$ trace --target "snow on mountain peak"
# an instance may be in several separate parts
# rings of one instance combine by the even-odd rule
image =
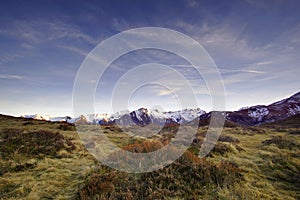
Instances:
[[[45,115],[36,114],[32,115],[23,115],[20,117],[26,118],[30,118],[40,120],[49,120],[52,118],[48,115]]]
[[[64,121],[70,123],[77,123],[75,122],[107,125],[108,124],[115,124],[127,126],[128,125],[139,125],[144,126],[152,123],[162,125],[166,123],[177,123],[181,124],[188,123],[197,118],[204,119],[210,117],[210,113],[207,113],[199,108],[195,109],[185,109],[177,111],[170,111],[166,112],[159,109],[154,109],[141,108],[132,111],[126,110],[117,112],[113,114],[91,114],[74,118],[66,117],[52,117],[48,115],[41,115],[37,114],[33,115],[23,115],[21,117],[52,121]],[[256,125],[286,118],[300,113],[300,92],[290,97],[266,106],[262,105],[241,108],[239,111],[230,112],[226,114],[226,119],[240,124],[249,125]]]
[[[240,111],[250,109],[248,108],[250,107],[246,106],[241,108],[237,111]]]
[[[63,117],[53,117],[49,115],[33,114],[35,115],[21,115],[21,117],[26,118],[34,119],[39,120],[43,120],[55,122],[68,122],[72,123],[72,118],[67,116]]]
[[[267,116],[269,114],[269,110],[265,107],[261,107],[255,106],[257,107],[250,107],[248,111],[248,116],[254,118],[258,120],[256,121],[262,121],[263,117]]]
[[[101,124],[112,123],[116,121],[121,124],[126,125],[126,123],[132,123],[132,121],[121,120],[125,118],[133,120],[133,124],[134,123],[138,123],[144,125],[151,123],[155,123],[164,124],[168,120],[178,123],[189,122],[202,115],[206,113],[206,112],[198,108],[196,109],[185,109],[180,111],[176,111],[162,112],[157,109],[152,109],[140,108],[131,112],[128,110],[120,111],[110,115],[108,114],[93,114],[83,115],[75,118],[65,117],[51,117],[47,115],[46,116],[38,115],[39,114],[33,115],[25,115],[20,117],[30,118],[39,120],[58,121],[64,121],[70,123],[81,122],[85,122],[95,124]]]
[[[288,110],[289,114],[291,115],[295,115],[299,113],[300,111],[300,106],[298,105],[293,106],[295,107],[290,107]]]

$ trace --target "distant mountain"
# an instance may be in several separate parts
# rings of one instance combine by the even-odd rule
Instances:
[[[156,109],[151,110],[146,108],[142,108],[130,112],[127,110],[115,113],[111,115],[105,114],[98,114],[82,115],[76,118],[64,117],[51,117],[47,115],[25,115],[20,117],[51,121],[64,121],[70,123],[85,123],[105,125],[113,124],[117,124],[122,126],[135,125],[145,126],[151,123],[162,125],[167,124],[186,124],[191,122],[198,117],[201,121],[208,123],[212,113],[207,113],[199,108],[195,109],[186,109],[179,111],[162,112]],[[226,113],[226,120],[245,126],[252,126],[279,121],[295,115],[300,114],[300,92],[286,99],[267,105],[260,105],[241,108],[240,110]]]
[[[113,124],[117,124],[122,126],[135,125],[145,126],[151,123],[162,125],[167,123],[168,124],[173,123],[182,124],[191,122],[194,119],[201,116],[202,115],[206,112],[202,110],[198,108],[199,109],[185,109],[181,111],[177,111],[161,112],[159,110],[155,109],[152,110],[144,108],[140,108],[140,109],[132,111],[124,111],[116,113],[110,116],[106,116],[105,118],[101,117],[96,120],[93,121],[102,125]]]
[[[66,117],[53,117],[46,115],[24,115],[20,117],[29,118],[40,120],[53,121],[64,121],[70,123],[85,123],[105,125],[113,124],[117,124],[122,126],[135,125],[145,126],[151,123],[163,125],[164,124],[172,123],[183,124],[188,123],[206,113],[204,111],[198,108],[196,109],[185,109],[181,111],[177,111],[161,112],[156,109],[151,110],[145,108],[141,108],[130,112],[129,110],[118,112],[112,115],[104,114],[96,114],[82,115],[78,117],[74,118]]]
[[[254,125],[258,125],[267,123],[274,122],[288,118],[288,117],[300,114],[300,92],[288,98],[271,104],[266,106],[264,105],[259,105],[241,109],[239,111],[231,112],[227,112],[227,117],[226,115],[227,120],[229,120],[237,123],[241,125],[247,125],[245,126]]]
[[[151,123],[163,125],[164,124],[170,124],[174,123],[179,124],[184,124],[188,123],[206,113],[202,110],[198,108],[196,109],[185,109],[181,111],[177,111],[161,112],[160,111],[156,109],[152,110],[149,110],[145,108],[140,108],[140,109],[130,112],[124,114],[117,118],[115,117],[110,119],[109,121],[114,122],[122,126],[131,125],[138,125],[143,126],[147,125]]]
[[[44,115],[36,114],[34,115],[21,115],[22,118],[29,118],[39,120],[43,120],[55,122],[68,122],[72,123],[72,118],[68,116],[62,117],[52,117],[48,115]]]

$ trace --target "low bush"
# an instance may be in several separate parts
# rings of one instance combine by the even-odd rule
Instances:
[[[75,131],[75,126],[71,124],[67,123],[61,123],[58,127],[58,129],[66,131]]]
[[[24,122],[23,125],[25,126],[29,125],[33,125],[34,123],[30,121],[28,122]]]
[[[220,135],[219,139],[218,140],[218,141],[223,142],[235,143],[239,143],[240,141],[236,138],[226,135]]]
[[[273,144],[277,146],[279,147],[277,148],[284,149],[296,149],[300,147],[300,146],[297,142],[290,139],[284,138],[286,137],[279,136],[275,136],[270,139],[266,140],[261,143],[264,145],[269,145]]]
[[[125,147],[122,147],[124,150],[135,153],[143,153],[152,152],[162,148],[165,144],[159,141],[146,141],[142,143],[136,143],[124,146]]]
[[[77,195],[77,199],[167,199],[171,198],[188,199],[194,199],[198,197],[202,194],[211,192],[212,196],[217,187],[229,187],[242,179],[241,171],[236,164],[225,161],[217,163],[210,162],[205,159],[201,159],[187,150],[181,157],[166,167],[153,172],[138,174],[133,174],[117,171],[112,169],[108,170],[99,170],[93,173],[88,179],[80,188]],[[152,147],[141,148],[137,150],[135,145],[127,146],[126,149],[134,152],[145,151],[145,149],[152,150],[159,146],[157,142]],[[146,143],[149,145],[152,143]]]
[[[2,132],[0,136],[2,140],[0,142],[0,156],[4,159],[13,159],[13,155],[16,153],[29,158],[38,157],[44,157],[45,155],[50,156],[56,156],[56,153],[63,149],[70,151],[75,149],[75,145],[71,141],[67,139],[61,134],[57,132],[53,132],[44,130],[32,132],[26,132],[22,129],[7,129]]]
[[[289,134],[296,135],[300,135],[300,130],[293,130],[289,132]]]
[[[263,129],[258,127],[247,127],[246,129],[253,132],[253,134],[264,134],[267,132]]]
[[[211,152],[209,152],[208,156],[219,155],[223,156],[227,154],[227,153],[231,153],[234,152],[234,149],[229,145],[225,143],[219,142],[217,142]]]

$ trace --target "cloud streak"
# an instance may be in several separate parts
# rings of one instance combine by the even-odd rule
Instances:
[[[0,30],[0,34],[21,40],[29,44],[34,45],[46,42],[55,40],[66,39],[79,40],[93,45],[98,44],[99,40],[92,36],[84,33],[80,28],[71,25],[61,20],[47,21],[49,20],[33,20],[29,21],[17,20],[11,20],[10,24],[11,24],[8,28]],[[43,31],[39,30],[43,29]]]
[[[0,79],[6,79],[19,80],[23,79],[23,77],[18,75],[12,74],[0,74]]]

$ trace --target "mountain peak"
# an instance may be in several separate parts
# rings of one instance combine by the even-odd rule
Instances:
[[[207,113],[199,108],[193,109],[185,109],[177,111],[161,111],[157,109],[148,109],[143,107],[136,110],[130,111],[128,110],[120,111],[111,115],[107,114],[91,114],[74,118],[66,117],[51,117],[47,115],[24,115],[20,117],[31,118],[40,120],[57,121],[63,121],[71,123],[79,122],[84,123],[99,124],[103,125],[115,123],[122,126],[137,125],[145,126],[151,123],[162,125],[166,123],[172,123],[183,124],[188,123],[197,118],[205,119],[211,116]],[[281,120],[300,113],[300,92],[299,92],[290,97],[269,105],[260,105],[241,108],[240,110],[232,112],[227,112],[227,119],[242,125],[257,125]]]

